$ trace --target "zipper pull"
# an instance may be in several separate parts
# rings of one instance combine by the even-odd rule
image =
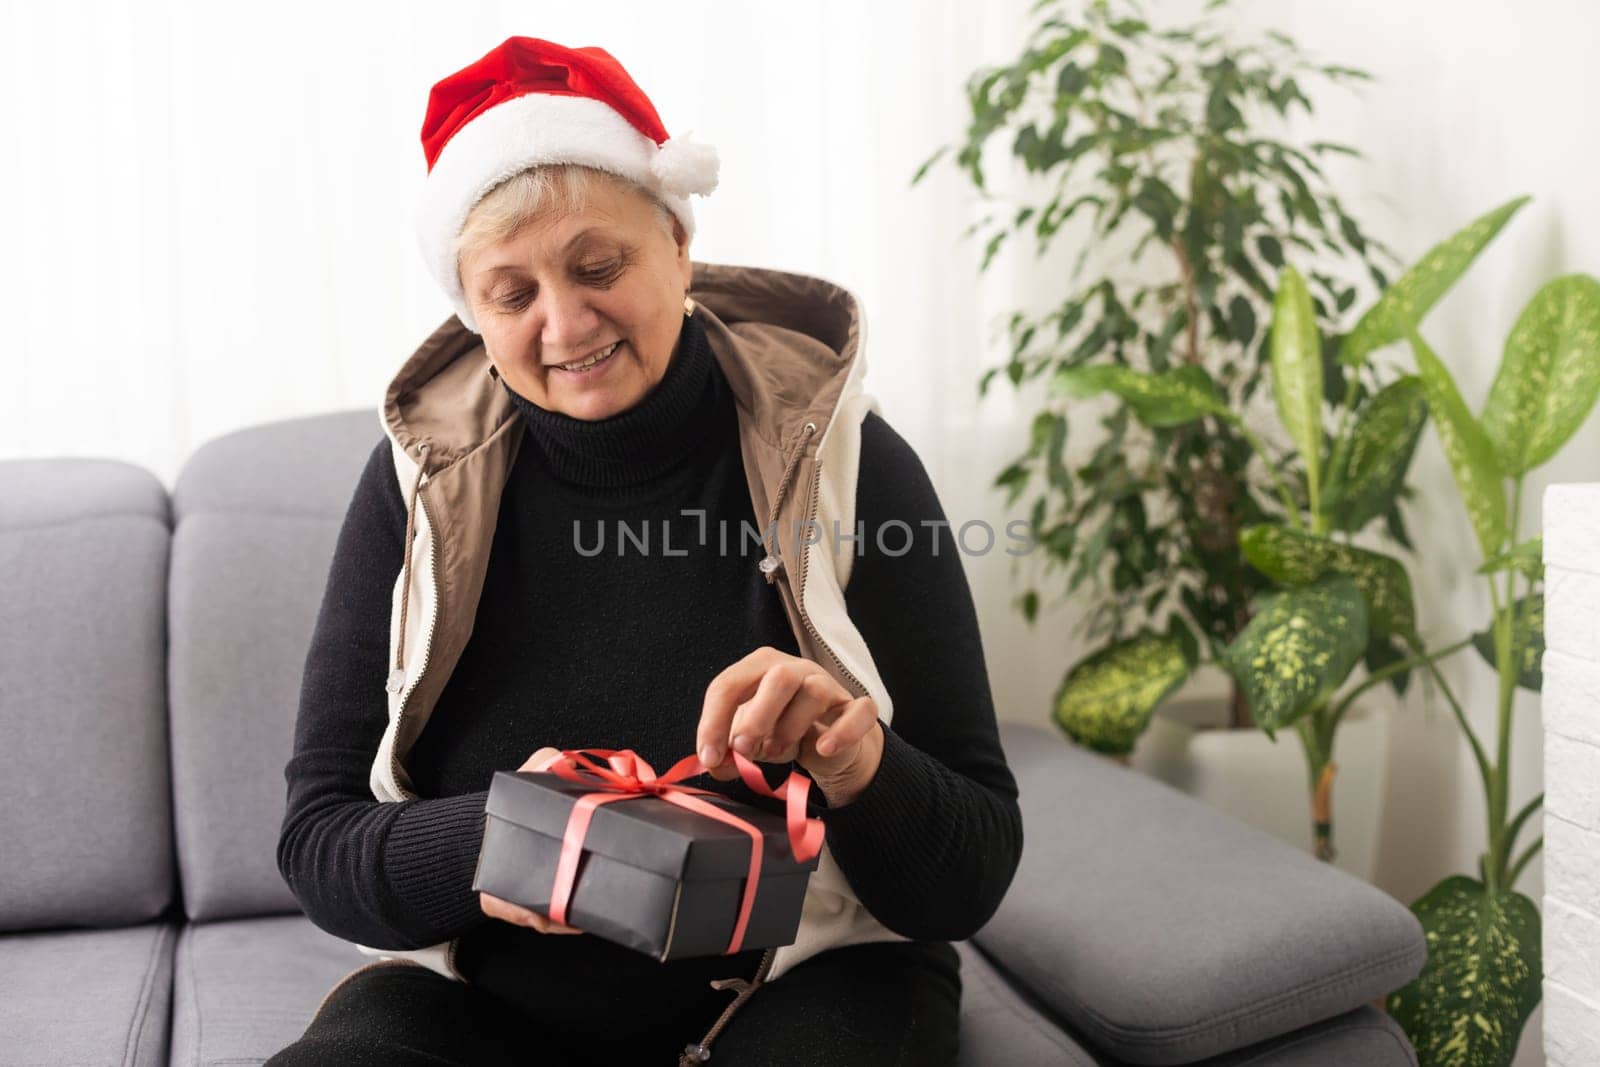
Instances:
[[[758,568],[764,576],[767,583],[772,584],[776,582],[777,572],[783,568],[783,560],[775,554],[769,554],[758,562]]]

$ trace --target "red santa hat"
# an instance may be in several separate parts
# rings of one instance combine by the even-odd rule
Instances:
[[[426,263],[468,329],[479,332],[459,279],[451,248],[472,207],[496,184],[526,168],[540,163],[578,163],[620,175],[653,192],[673,211],[691,238],[695,230],[689,194],[707,195],[716,188],[719,163],[714,147],[686,141],[687,133],[671,139],[651,102],[614,57],[598,47],[568,48],[542,39],[512,36],[472,64],[438,82],[432,88],[421,134],[428,170],[417,211],[418,239]]]

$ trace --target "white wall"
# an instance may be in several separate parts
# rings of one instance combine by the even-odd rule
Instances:
[[[1003,388],[979,405],[975,378],[1003,352],[1002,315],[1055,292],[1051,264],[1010,259],[979,282],[976,246],[957,237],[979,208],[950,167],[908,190],[915,165],[962,129],[962,82],[976,66],[1014,57],[1026,33],[1026,3],[554,4],[216,4],[102,0],[96,4],[0,4],[0,92],[30,105],[9,110],[0,204],[15,253],[0,262],[6,336],[0,344],[0,455],[116,455],[148,466],[170,484],[184,458],[206,439],[256,422],[375,403],[388,374],[449,311],[417,261],[409,211],[424,168],[417,137],[429,85],[514,32],[608,48],[654,97],[670,132],[688,129],[723,152],[722,188],[698,206],[697,258],[814,271],[854,287],[869,310],[871,387],[926,461],[952,519],[1007,520],[987,482],[1023,444],[1028,410]],[[1475,408],[1481,404],[1515,314],[1540,283],[1561,272],[1600,269],[1600,215],[1591,209],[1600,145],[1584,110],[1599,94],[1600,9],[1579,0],[1532,0],[1515,10],[1487,2],[1257,0],[1239,5],[1244,23],[1282,27],[1328,60],[1369,68],[1379,81],[1358,94],[1322,91],[1316,135],[1357,145],[1369,160],[1336,168],[1347,202],[1403,256],[1412,257],[1471,217],[1521,192],[1535,197],[1424,327]],[[1483,799],[1448,709],[1414,691],[1393,732],[1394,768],[1379,884],[1408,901],[1451,872],[1469,872],[1482,845]],[[1039,721],[1066,665],[1080,652],[1065,608],[1030,630],[1012,608],[1011,560],[998,552],[968,559],[1001,716]],[[1422,494],[1410,514],[1430,550],[1413,563],[1427,636],[1448,642],[1487,617],[1470,530],[1431,432],[1414,469]],[[1600,423],[1593,420],[1523,493],[1523,530],[1535,529],[1544,484],[1595,479]],[[1540,789],[1543,752],[1535,699],[1521,696],[1514,730],[1513,807]],[[1492,737],[1492,675],[1467,652],[1446,668],[1484,737]],[[1544,870],[1534,862],[1520,888],[1539,900]],[[1198,3],[1148,4],[1157,17]]]
[[[1546,1021],[1546,1049],[1552,1067],[1585,1067],[1600,1061],[1600,483],[1553,486],[1544,495],[1548,650],[1544,659],[1543,717],[1546,734],[1547,815],[1545,819],[1547,880],[1543,902]]]

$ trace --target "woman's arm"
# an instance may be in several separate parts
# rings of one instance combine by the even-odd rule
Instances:
[[[369,772],[388,719],[385,689],[392,589],[402,564],[406,511],[386,438],[373,451],[359,481],[341,528],[305,666],[292,756],[285,767],[287,806],[277,849],[278,868],[311,921],[332,934],[375,948],[418,948],[444,941],[487,919],[471,886],[482,835],[486,792],[391,803],[377,802],[370,789]]]
[[[893,703],[893,723],[883,725],[884,750],[876,776],[850,804],[821,811],[831,851],[863,904],[891,930],[914,939],[962,940],[981,928],[999,906],[1021,857],[1022,829],[1017,787],[1001,748],[975,610],[955,538],[925,469],[913,449],[875,412],[863,421],[857,516],[866,533],[846,587],[846,609],[865,640]],[[910,527],[910,548],[901,554],[908,532],[897,524],[883,531],[883,551],[878,545],[879,528],[895,519]]]

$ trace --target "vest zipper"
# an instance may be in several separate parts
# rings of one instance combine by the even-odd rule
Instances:
[[[420,491],[428,482],[427,459],[431,444],[424,439],[418,446],[418,472],[412,495],[405,538],[405,556],[402,577],[402,598],[395,666],[388,680],[389,691],[397,691],[396,687],[405,687],[408,680],[404,671],[405,630],[410,588],[410,568],[415,510],[420,507],[426,516],[427,510]],[[429,541],[429,551],[435,608],[422,646],[423,650],[431,650],[437,620],[439,596],[438,587],[438,545],[437,526],[429,522],[434,532]],[[397,741],[405,716],[408,700],[421,676],[419,670],[402,693],[396,715],[395,734]],[[391,747],[390,770],[396,791],[407,799],[414,795],[400,783],[401,767],[396,748]],[[453,938],[447,944],[445,951],[446,968],[459,977],[454,963],[460,938]]]
[[[839,658],[823,639],[804,608],[803,599],[806,553],[802,547],[799,552],[799,565],[794,592],[797,611],[806,630],[842,675],[854,685],[857,695],[868,695],[867,689],[853,673],[847,669]],[[769,528],[775,523],[785,493],[804,450],[803,441],[789,460],[777,490],[768,523]],[[819,505],[821,458],[815,462],[808,516],[808,529],[814,526]],[[758,565],[770,585],[777,581],[777,571],[784,567],[783,557],[769,548],[768,555]],[[803,428],[803,437],[808,438],[817,430],[816,423],[808,421]]]
[[[781,539],[777,538],[776,523],[784,497],[791,484],[792,477],[804,452],[804,443],[817,429],[815,422],[809,421],[803,425],[801,443],[797,446],[787,462],[769,510],[768,528],[774,529],[774,538],[778,540],[777,547],[767,546],[767,554],[757,565],[769,586],[777,581],[777,572],[785,566],[781,553]]]
[[[395,736],[398,741],[405,716],[407,704],[419,681],[421,672],[407,679],[404,668],[405,629],[410,587],[410,564],[414,531],[414,512],[420,506],[426,516],[428,511],[420,492],[428,482],[427,460],[430,444],[424,440],[419,446],[418,473],[412,496],[405,540],[406,546],[402,580],[402,599],[395,668],[390,675],[388,687],[391,692],[399,692],[399,687],[404,687],[396,714]],[[438,615],[438,578],[437,527],[430,522],[434,532],[429,541],[430,568],[435,606],[422,647],[425,651],[431,649]],[[409,796],[411,792],[400,784],[401,767],[396,747],[391,746],[391,774],[396,790],[404,796]]]
[[[821,636],[804,607],[803,596],[806,561],[806,554],[803,550],[800,554],[800,567],[796,582],[796,606],[803,623],[816,644],[826,653],[840,673],[854,685],[857,695],[869,695],[866,687],[843,663]],[[808,521],[814,525],[819,505],[821,470],[820,458],[815,465]]]
[[[711,981],[713,988],[737,990],[736,997],[700,1041],[686,1046],[680,1056],[678,1067],[695,1067],[710,1060],[712,1043],[734,1014],[766,980],[778,949],[772,946],[766,950],[752,981],[737,978]],[[795,591],[797,613],[818,647],[824,651],[841,674],[853,684],[860,695],[867,695],[867,689],[853,673],[847,669],[820,634],[803,607],[803,593],[806,555],[802,549]],[[783,497],[803,449],[803,443],[791,458],[777,492],[769,525],[775,520]],[[821,461],[815,463],[807,520],[814,524],[819,506]],[[769,556],[761,561],[761,569],[769,584],[776,581],[776,572],[782,565],[781,557],[769,551]],[[816,431],[815,423],[807,422],[803,431],[807,438]]]

